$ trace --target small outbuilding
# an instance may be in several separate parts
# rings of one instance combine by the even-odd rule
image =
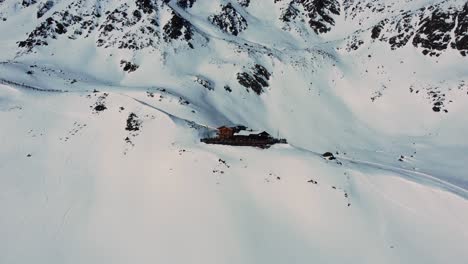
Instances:
[[[265,131],[262,132],[256,135],[258,136],[258,137],[267,139],[272,138],[270,134]]]

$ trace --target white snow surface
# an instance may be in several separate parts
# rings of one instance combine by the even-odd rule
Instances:
[[[254,0],[244,9],[235,1],[197,0],[191,8],[183,9],[173,1],[160,7],[158,15],[162,26],[174,10],[194,26],[193,50],[180,40],[169,42],[157,40],[158,45],[137,50],[96,47],[97,34],[72,40],[63,34],[28,53],[22,52],[16,44],[48,17],[36,18],[37,4],[24,8],[16,0],[0,1],[0,18],[9,18],[0,23],[0,186],[0,264],[59,263],[418,263],[465,263],[468,259],[468,79],[468,59],[450,49],[438,57],[423,56],[417,48],[409,46],[396,50],[368,38],[359,49],[348,52],[343,49],[347,36],[358,33],[358,20],[369,27],[376,21],[391,17],[391,10],[412,10],[443,1],[421,0],[412,2],[392,0],[389,10],[350,21],[341,14],[331,32],[319,36],[308,28],[287,30],[278,18],[286,4],[282,1]],[[264,149],[203,144],[199,141],[221,125],[240,125],[286,138],[289,142]],[[248,28],[234,37],[211,25],[208,18],[229,1],[247,21]],[[250,71],[257,63],[263,66],[272,74],[260,96],[238,83],[237,73]],[[122,0],[86,1],[56,0],[51,12],[62,10],[70,3],[81,2],[87,9],[97,6],[104,13],[126,3],[132,9],[136,2]],[[447,112],[432,111],[431,90],[443,95]],[[134,72],[123,71],[121,59],[139,65]],[[320,155],[329,150],[338,160],[326,160]],[[139,130],[125,130],[132,117]],[[448,1],[447,7],[460,5],[463,1]],[[213,89],[205,88],[200,80],[205,80]],[[103,111],[95,110],[96,105],[106,106]]]

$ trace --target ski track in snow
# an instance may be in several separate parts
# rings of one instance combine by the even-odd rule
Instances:
[[[401,177],[419,183],[437,187],[439,188],[453,193],[468,200],[468,190],[464,189],[463,187],[452,184],[443,180],[443,178],[427,174],[422,172],[414,171],[385,164],[356,159],[340,156],[336,156],[337,160],[342,161],[347,161],[352,164],[360,165],[366,167],[372,168],[389,172],[392,172]],[[322,158],[322,153],[299,147],[291,145],[296,149],[308,152],[314,155]]]

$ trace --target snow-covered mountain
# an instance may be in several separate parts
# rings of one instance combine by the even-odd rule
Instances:
[[[464,263],[468,256],[468,139],[468,2],[459,0],[47,0],[0,0],[0,161],[0,263],[386,263]],[[203,144],[200,140],[222,126],[241,125],[287,139],[289,144],[263,149]],[[324,158],[322,153],[331,151],[336,159]]]

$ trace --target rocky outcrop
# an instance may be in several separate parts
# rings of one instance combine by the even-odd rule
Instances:
[[[380,35],[383,29],[383,27],[386,21],[385,20],[381,22],[372,28],[371,33],[371,37],[372,39],[376,39],[379,38]]]
[[[328,32],[335,24],[334,16],[340,15],[340,3],[336,0],[293,0],[282,13],[281,18],[284,22],[290,22],[296,19],[300,13],[302,8],[304,10],[309,26],[313,29],[315,33],[319,34]]]
[[[451,40],[451,32],[455,26],[455,21],[458,13],[448,11],[446,12],[436,9],[428,16],[422,19],[416,32],[414,36],[412,44],[416,47],[420,47],[423,48],[423,53],[431,55],[438,55],[440,51],[446,50]]]
[[[62,36],[71,39],[96,37],[96,47],[136,50],[147,48],[159,48],[161,41],[170,42],[180,40],[187,43],[188,47],[193,48],[191,41],[194,34],[192,25],[169,6],[167,0],[136,0],[132,2],[124,2],[104,12],[101,3],[97,3],[93,6],[83,1],[74,1],[62,10],[58,10],[49,15],[49,11],[54,7],[54,1],[49,0],[38,4],[38,18],[50,15],[33,30],[29,33],[26,39],[17,43],[20,48],[18,54],[32,52],[37,46],[47,46],[49,42]],[[190,8],[196,0],[180,0],[175,3],[184,8]],[[170,12],[171,18],[163,25],[159,24],[161,12]],[[33,5],[34,1],[25,1],[23,5]]]
[[[177,0],[177,5],[182,8],[187,9],[187,8],[191,8],[196,1],[197,0]]]
[[[282,13],[280,17],[280,21],[281,20],[284,22],[291,22],[296,19],[298,15],[300,12],[298,8],[295,5],[291,4],[290,3]]]
[[[27,9],[36,10],[38,25],[28,33],[26,37],[16,43],[19,47],[18,54],[31,53],[35,47],[46,46],[55,39],[60,38],[74,39],[91,37],[96,40],[96,47],[136,50],[148,48],[158,49],[164,42],[175,47],[173,42],[180,42],[182,46],[193,48],[199,43],[206,43],[203,31],[198,29],[185,19],[186,14],[196,4],[196,0],[149,0],[117,1],[113,4],[106,5],[107,1],[71,1],[68,6],[56,5],[57,0],[24,0],[13,3],[0,0],[2,4],[0,23],[7,20],[7,16],[12,10]],[[368,44],[379,42],[387,43],[392,50],[411,45],[425,55],[438,57],[448,49],[455,49],[463,56],[468,55],[468,3],[458,0],[445,0],[416,9],[407,10],[401,9],[397,2],[378,0],[347,0],[342,2],[343,8],[338,0],[273,0],[283,10],[279,18],[284,22],[283,30],[294,30],[306,39],[312,31],[319,35],[332,31],[337,16],[344,16],[344,19],[360,26],[345,39],[346,50],[352,52]],[[252,0],[224,1],[219,12],[208,17],[210,22],[225,33],[237,36],[249,27],[245,14]],[[382,20],[376,20],[377,16],[368,15],[382,12]],[[308,26],[311,32],[304,31]]]
[[[46,13],[54,6],[54,2],[51,0],[49,0],[44,3],[41,3],[37,12],[37,18],[40,18]]]
[[[269,81],[271,74],[264,66],[257,64],[249,70],[248,72],[237,73],[237,79],[240,85],[244,86],[248,90],[246,91],[252,90],[259,95],[264,92],[264,88],[269,86],[268,80]]]
[[[388,43],[392,50],[395,50],[408,45],[412,45],[416,48],[420,49],[422,54],[430,56],[439,56],[448,49],[457,49],[465,57],[468,53],[468,3],[461,6],[451,6],[443,2],[437,4],[425,7],[412,11],[406,11],[390,18],[384,19],[368,30],[372,40]],[[356,35],[348,37],[349,42],[358,43],[362,43],[365,36],[360,39],[356,39]]]
[[[212,81],[205,77],[200,76],[196,76],[193,81],[202,86],[206,89],[210,91],[213,91],[215,86],[213,82],[214,81]]]
[[[248,7],[250,4],[250,0],[237,0],[240,5],[244,7]]]
[[[97,42],[97,46],[106,48],[113,47],[117,47],[121,49],[131,49],[136,50],[148,47],[156,47],[157,42],[159,39],[158,24],[152,13],[155,12],[155,7],[148,1],[140,1],[137,5],[137,9],[131,9],[125,4],[115,9],[111,12],[106,12],[104,21],[99,27],[99,37]]]
[[[164,39],[169,42],[172,40],[182,39],[186,41],[191,48],[193,48],[192,44],[189,42],[192,38],[193,34],[192,27],[190,23],[175,12],[172,12],[172,18],[164,25],[163,29]]]
[[[390,45],[392,49],[396,49],[406,45],[412,36],[414,35],[415,29],[412,22],[413,20],[413,14],[412,14],[408,12],[404,14],[403,14],[401,18],[395,22],[393,21],[391,22],[394,27],[393,35],[388,38],[388,42]]]
[[[125,60],[121,60],[120,63],[120,64],[124,71],[125,71],[129,73],[136,71],[139,67],[140,66],[136,64]]]
[[[308,22],[311,28],[317,33],[325,33],[331,30],[331,26],[335,26],[335,22],[332,15],[340,15],[340,6],[338,1],[334,0],[295,0],[303,6],[307,13],[309,20]]]
[[[223,31],[232,35],[237,36],[241,32],[246,29],[247,29],[248,25],[246,19],[233,7],[231,3],[229,3],[222,7],[220,14],[215,15],[211,16],[210,19],[211,23],[215,25]]]
[[[34,47],[39,46],[47,46],[50,39],[56,39],[60,35],[70,34],[68,35],[71,40],[74,36],[83,34],[83,31],[90,30],[94,29],[95,25],[87,19],[93,16],[93,14],[85,14],[81,16],[69,13],[67,10],[63,12],[56,12],[48,18],[32,31],[28,36],[26,40],[18,42],[18,46],[26,51],[31,51]],[[70,31],[70,28],[76,26],[81,30]]]
[[[24,7],[28,7],[37,3],[37,0],[22,0],[21,5]]]
[[[462,54],[460,55],[467,56],[468,54],[468,3],[466,3],[463,8],[458,14],[457,19],[457,25],[454,31],[455,38],[452,40],[451,47],[458,50]]]
[[[136,2],[135,2],[138,8],[138,9],[147,14],[152,14],[157,8],[157,4],[158,0],[136,0]]]

